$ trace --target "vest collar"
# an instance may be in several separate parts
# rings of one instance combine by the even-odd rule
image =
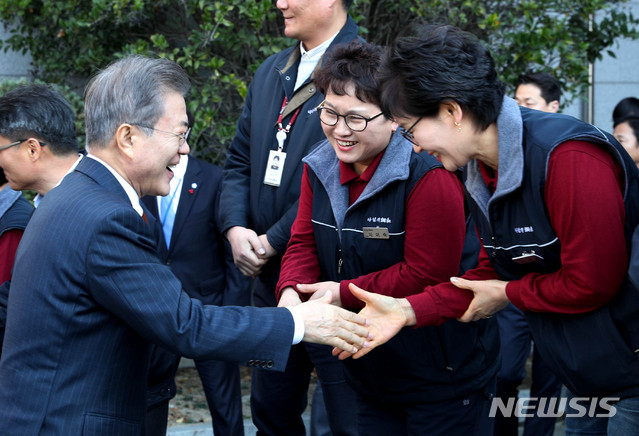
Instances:
[[[348,206],[348,185],[341,185],[339,161],[329,140],[324,140],[318,147],[306,156],[303,160],[314,172],[325,188],[330,198],[336,221],[341,229]],[[412,150],[412,145],[397,132],[393,136],[377,169],[361,195],[351,207],[353,207],[366,199],[374,196],[386,186],[395,181],[408,179],[410,171],[409,167]]]
[[[511,98],[504,96],[501,110],[497,120],[499,156],[497,188],[492,196],[483,181],[478,161],[474,160],[468,163],[467,170],[466,188],[469,194],[475,200],[486,216],[488,216],[488,207],[491,202],[516,190],[521,186],[523,178],[524,156],[523,145],[523,121],[518,104]]]

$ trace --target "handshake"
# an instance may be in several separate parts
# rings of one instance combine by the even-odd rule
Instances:
[[[390,339],[414,318],[414,313],[408,302],[385,296],[365,291],[350,283],[349,288],[352,293],[367,305],[358,313],[348,311],[331,303],[334,297],[332,292],[328,291],[319,298],[302,303],[298,296],[297,300],[291,295],[290,299],[284,295],[278,306],[287,306],[304,320],[305,333],[302,341],[334,346],[333,353],[341,359],[352,357],[358,359]]]

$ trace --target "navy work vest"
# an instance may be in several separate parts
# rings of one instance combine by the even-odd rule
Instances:
[[[629,251],[632,232],[639,221],[639,171],[628,155],[612,136],[590,125],[570,117],[544,114],[522,108],[524,163],[522,185],[512,192],[490,203],[487,217],[471,196],[466,197],[484,246],[495,270],[502,280],[517,280],[529,273],[551,273],[561,268],[561,245],[551,225],[544,201],[544,190],[549,156],[557,145],[572,140],[585,141],[600,145],[610,152],[625,171],[626,240]],[[607,305],[594,311],[577,315],[566,314],[525,312],[536,345],[547,363],[568,388],[578,395],[598,396],[603,395],[627,396],[639,394],[639,360],[633,351],[639,348],[639,292],[626,281],[616,297]]]
[[[374,400],[394,403],[431,402],[454,398],[483,388],[497,371],[499,347],[497,326],[493,319],[467,324],[452,320],[436,327],[405,328],[387,343],[360,359],[348,359],[344,361],[346,378],[358,393]],[[384,269],[404,260],[405,216],[406,200],[415,184],[430,170],[442,166],[433,156],[411,152],[408,179],[387,181],[374,195],[363,199],[364,194],[346,211],[342,226],[337,224],[332,203],[324,186],[309,164],[309,174],[313,195],[313,224],[321,271],[321,280],[341,281]],[[365,228],[377,228],[378,235]],[[348,196],[343,196],[343,201],[348,201]],[[394,152],[389,148],[387,154]]]

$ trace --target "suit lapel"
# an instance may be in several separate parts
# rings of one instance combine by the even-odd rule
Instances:
[[[178,237],[184,226],[187,217],[188,217],[200,189],[202,181],[201,170],[199,163],[194,159],[189,158],[187,168],[182,185],[180,196],[171,237],[171,242],[169,252],[172,250]]]
[[[128,196],[119,182],[111,172],[101,163],[89,157],[83,157],[74,170],[84,174],[109,191],[122,197],[126,202],[130,204],[130,201]]]
[[[158,205],[156,196],[146,196],[141,199],[141,201],[146,207],[155,217],[159,217]]]

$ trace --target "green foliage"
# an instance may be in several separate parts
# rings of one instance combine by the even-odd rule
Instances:
[[[225,150],[235,133],[235,126],[251,79],[259,64],[268,56],[291,44],[282,34],[281,19],[271,0],[231,0],[221,1],[183,0],[179,2],[167,0],[148,1],[138,0],[45,0],[33,1],[0,0],[0,18],[6,23],[12,24],[11,36],[2,46],[5,51],[9,49],[31,53],[34,65],[34,76],[45,82],[68,85],[80,95],[88,79],[115,59],[134,53],[169,58],[179,63],[189,74],[193,85],[188,103],[196,121],[189,143],[193,154],[218,163],[223,162]]]
[[[502,80],[513,89],[517,78],[524,71],[544,71],[554,75],[563,83],[563,89],[576,96],[585,96],[589,84],[588,63],[601,59],[604,54],[615,55],[611,49],[619,37],[635,38],[639,37],[636,27],[639,22],[634,16],[623,9],[623,5],[627,0],[449,0],[359,0],[362,15],[367,17],[367,27],[376,31],[369,34],[368,39],[379,44],[385,44],[413,24],[425,22],[452,24],[476,35],[490,48]]]
[[[272,0],[179,0],[0,0],[0,19],[11,25],[11,36],[0,48],[32,53],[35,77],[45,82],[60,84],[80,95],[87,79],[115,59],[133,53],[170,58],[182,65],[191,77],[193,85],[188,105],[197,120],[190,142],[194,154],[217,163],[223,162],[226,148],[232,139],[248,86],[257,67],[268,56],[294,43],[283,35],[281,17]],[[626,1],[576,0],[356,0],[350,10],[368,41],[385,45],[415,22],[449,23],[474,33],[490,46],[504,81],[512,85],[519,74],[527,70],[543,70],[555,74],[571,92],[581,95],[588,85],[588,62],[598,59],[613,46],[617,37],[637,37],[635,18],[618,7]],[[597,11],[597,20],[591,22],[590,17]]]

